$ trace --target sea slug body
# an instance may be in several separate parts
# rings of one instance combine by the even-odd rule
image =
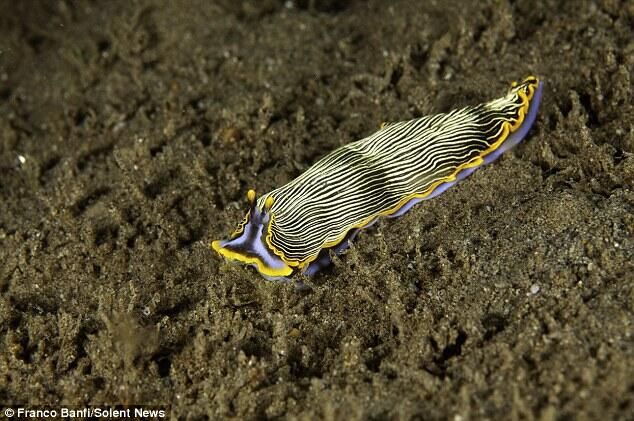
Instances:
[[[493,161],[524,138],[535,120],[541,98],[543,83],[532,75],[520,83],[514,83],[505,96],[488,102],[444,113],[386,125],[370,136],[343,146],[326,155],[293,181],[258,198],[253,190],[248,191],[249,210],[229,239],[213,241],[212,248],[226,258],[254,266],[266,279],[286,279],[297,269],[311,276],[330,264],[330,250],[337,254],[343,251],[359,230],[373,224],[378,218],[401,216],[419,202],[437,196],[484,165]]]

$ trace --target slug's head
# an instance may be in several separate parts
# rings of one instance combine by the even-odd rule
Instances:
[[[279,279],[290,275],[293,270],[278,256],[269,249],[265,239],[268,233],[270,222],[273,216],[270,211],[274,201],[272,196],[267,197],[262,208],[258,209],[255,190],[248,190],[247,197],[250,208],[246,215],[232,234],[229,239],[212,241],[212,248],[227,259],[233,260],[253,266],[267,279]]]

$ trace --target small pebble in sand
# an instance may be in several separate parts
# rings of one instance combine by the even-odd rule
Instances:
[[[242,138],[242,134],[240,130],[238,128],[232,127],[227,127],[222,131],[221,136],[224,142],[234,142],[238,141]]]
[[[123,121],[115,124],[112,129],[113,133],[117,133],[125,128],[126,124],[124,121]]]
[[[537,284],[532,284],[530,288],[530,292],[533,296],[534,295],[540,292],[540,286]]]

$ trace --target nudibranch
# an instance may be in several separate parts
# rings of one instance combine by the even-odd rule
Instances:
[[[266,279],[287,279],[297,269],[311,276],[331,263],[331,251],[340,254],[360,230],[373,224],[379,217],[399,217],[419,202],[437,196],[484,165],[493,161],[524,138],[535,120],[544,84],[532,75],[520,83],[514,82],[505,96],[488,102],[422,118],[383,125],[379,131],[361,140],[344,145],[319,160],[301,175],[287,184],[257,198],[254,190],[248,190],[249,211],[228,239],[213,241],[212,248],[226,258],[254,266]]]

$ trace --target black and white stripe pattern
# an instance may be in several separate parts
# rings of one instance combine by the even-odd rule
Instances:
[[[483,104],[423,118],[390,124],[368,137],[341,147],[321,159],[295,180],[259,198],[256,205],[262,210],[269,195],[274,198],[266,240],[268,247],[290,265],[303,267],[317,256],[322,248],[336,246],[350,230],[363,227],[379,216],[394,213],[409,200],[430,194],[439,183],[450,181],[464,168],[480,165],[484,156],[497,148],[508,134],[522,122],[538,80],[531,77],[512,88],[506,96]]]

